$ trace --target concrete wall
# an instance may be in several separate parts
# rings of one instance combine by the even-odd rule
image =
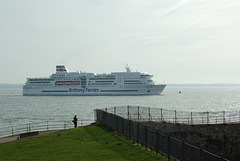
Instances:
[[[219,153],[222,153],[226,155],[240,160],[240,124],[225,124],[197,125],[192,125],[174,124],[170,123],[148,122],[143,122],[143,124],[162,132],[171,134],[172,136],[183,139],[187,142],[198,146],[204,147],[208,149],[213,150]]]

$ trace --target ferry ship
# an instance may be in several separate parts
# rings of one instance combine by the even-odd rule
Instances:
[[[129,66],[126,66],[126,72],[113,72],[109,74],[101,74],[82,72],[69,72],[67,68],[63,65],[56,65],[56,73],[47,78],[28,78],[23,88],[23,95],[35,95],[58,96],[64,96],[71,95],[69,96],[80,95],[78,96],[87,95],[140,95],[160,95],[166,86],[165,84],[156,84],[152,79],[153,75],[148,73],[136,72],[132,72]]]

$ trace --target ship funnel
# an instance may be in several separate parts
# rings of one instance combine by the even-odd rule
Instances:
[[[56,68],[56,73],[68,73],[69,72],[65,66],[63,65],[57,65]]]

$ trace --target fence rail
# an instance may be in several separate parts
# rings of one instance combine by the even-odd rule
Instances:
[[[143,145],[157,152],[168,156],[168,159],[172,158],[172,159],[184,161],[193,161],[191,160],[200,161],[204,161],[208,160],[215,161],[229,161],[228,158],[218,154],[213,153],[199,147],[194,146],[188,143],[184,142],[184,140],[180,140],[170,136],[170,135],[159,132],[148,127],[144,125],[139,122],[135,122],[131,120],[129,114],[128,117],[130,119],[124,119],[123,117],[116,115],[116,108],[114,113],[108,113],[105,108],[105,111],[101,110],[95,110],[96,122],[103,124],[108,127],[121,133],[125,136],[135,141],[139,144]]]
[[[230,111],[212,112],[206,111],[208,112],[191,112],[172,110],[168,110],[160,108],[141,107],[139,106],[119,106],[117,107],[104,109],[104,111],[106,111],[109,113],[115,114],[124,118],[133,120],[144,121],[148,121],[169,122],[174,123],[191,124],[189,125],[198,124],[214,124],[231,123],[240,122],[240,111]]]
[[[17,135],[18,134],[31,132],[38,131],[42,131],[57,130],[74,128],[74,126],[72,122],[70,121],[47,121],[43,122],[40,122],[25,124],[14,126],[12,126],[0,128],[0,138],[13,135]],[[92,120],[84,119],[78,121],[78,126],[83,126],[91,124],[91,123],[95,121]]]

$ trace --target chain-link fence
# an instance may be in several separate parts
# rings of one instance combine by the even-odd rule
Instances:
[[[135,141],[139,144],[143,145],[159,153],[166,155],[169,159],[171,158],[176,160],[191,161],[229,161],[228,157],[210,152],[204,149],[191,145],[187,143],[182,140],[177,139],[166,134],[159,132],[148,127],[144,125],[137,121],[130,120],[135,116],[137,117],[133,119],[144,118],[142,112],[140,116],[139,110],[132,111],[134,110],[127,109],[127,114],[124,114],[126,119],[118,115],[123,113],[117,112],[117,108],[112,108],[114,109],[95,110],[95,116],[96,122],[103,124],[108,127],[121,133],[125,136]],[[147,118],[151,120],[152,115],[148,116],[149,109],[145,110]],[[113,113],[107,113],[111,111]]]
[[[138,106],[120,106],[116,107],[103,109],[109,113],[115,114],[124,118],[133,120],[142,121],[150,121],[167,122],[189,124],[193,125],[194,124],[214,124],[231,123],[240,122],[240,111],[223,111],[219,112],[219,111],[215,112],[211,111],[212,112],[206,111],[208,112],[190,112],[174,110],[170,110],[159,108],[142,107]]]

